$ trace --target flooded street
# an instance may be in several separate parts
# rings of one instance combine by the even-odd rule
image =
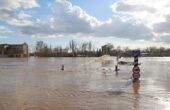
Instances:
[[[141,76],[140,81],[133,83],[128,79],[131,77],[132,71],[133,66],[129,66],[125,65],[119,66],[120,71],[117,74],[114,70],[115,62],[116,57],[112,57],[113,61],[108,64],[104,64],[100,62],[95,62],[87,63],[97,58],[37,58],[31,57],[27,59],[8,58],[0,59],[0,110],[170,110],[170,57],[159,57],[143,58],[139,58],[141,72]],[[65,65],[65,69],[63,72],[60,68],[63,63]],[[133,58],[124,58],[128,61],[133,61]]]

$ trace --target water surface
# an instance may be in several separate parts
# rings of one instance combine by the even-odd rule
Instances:
[[[0,110],[129,110],[170,110],[170,72],[170,57],[163,57],[141,58],[139,60],[142,64],[140,66],[141,72],[141,76],[140,81],[133,83],[128,79],[131,77],[132,71],[132,66],[123,65],[119,66],[120,70],[117,74],[114,70],[115,61],[116,57],[112,57],[113,61],[108,63],[94,62],[94,58],[36,58],[32,57],[27,59],[10,58],[6,58],[0,59]],[[63,63],[65,66],[65,70],[61,72],[61,66]],[[133,61],[133,58],[126,58],[123,60]]]

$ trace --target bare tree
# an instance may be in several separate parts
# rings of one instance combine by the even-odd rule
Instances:
[[[77,44],[73,39],[71,42],[70,40],[70,45],[69,46],[72,53],[72,56],[75,57],[76,56]]]
[[[88,43],[84,42],[82,45],[82,50],[84,55],[86,56],[87,55]]]
[[[88,51],[91,52],[92,50],[92,43],[90,41],[88,44]]]
[[[37,52],[35,52],[37,56],[41,56],[44,51],[45,43],[42,41],[38,41],[36,44],[36,46],[35,51]]]

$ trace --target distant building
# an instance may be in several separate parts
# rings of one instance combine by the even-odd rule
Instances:
[[[28,49],[28,45],[25,43],[21,44],[0,44],[0,57],[28,57],[29,56]]]
[[[109,43],[110,44],[103,45],[102,48],[102,54],[111,54],[111,50],[113,49],[113,45]]]

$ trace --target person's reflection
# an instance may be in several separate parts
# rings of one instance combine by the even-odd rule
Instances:
[[[138,92],[140,88],[140,80],[138,80],[134,82],[133,83],[132,87],[133,85],[133,89],[134,93],[138,94]]]
[[[116,78],[118,75],[118,71],[115,71]]]
[[[140,81],[138,80],[134,82],[133,81],[132,88],[133,86],[134,98],[134,105],[133,103],[134,110],[136,110],[140,109],[140,105],[138,104],[140,104],[139,99],[140,101],[140,96],[139,92],[140,86]]]
[[[109,66],[110,62],[108,61],[102,61],[101,64],[102,67],[106,67]]]

